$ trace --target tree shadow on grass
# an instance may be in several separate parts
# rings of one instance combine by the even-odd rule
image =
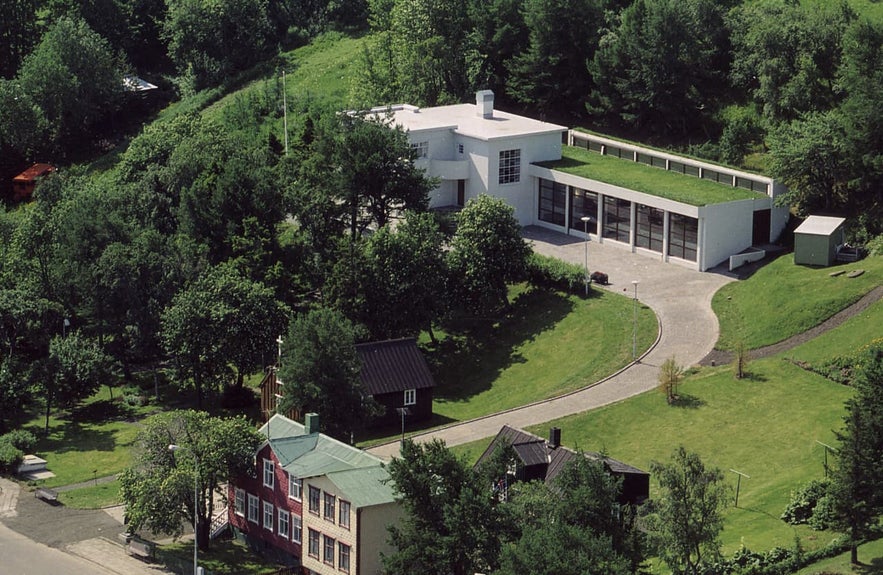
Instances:
[[[507,313],[499,317],[491,318],[453,320],[443,327],[449,335],[427,351],[426,356],[436,378],[435,398],[440,401],[462,402],[488,389],[504,370],[517,363],[523,363],[526,359],[513,351],[519,346],[534,340],[543,332],[554,328],[558,322],[572,311],[573,304],[567,296],[555,291],[541,288],[531,288],[517,296]]]
[[[883,558],[879,557],[871,559],[870,563],[861,563],[854,567],[854,571],[863,575],[883,575]]]
[[[69,417],[70,421],[99,423],[117,421],[129,420],[133,418],[134,411],[131,407],[123,402],[119,398],[116,400],[101,400],[78,406],[70,410]]]
[[[689,394],[679,393],[675,397],[670,404],[672,407],[676,407],[688,409],[697,409],[705,405],[706,403],[703,399]]]
[[[62,453],[82,451],[114,451],[117,445],[115,432],[110,429],[102,429],[84,425],[76,421],[72,421],[61,427],[51,428],[48,436],[41,437],[44,428],[32,429],[40,438],[37,445],[37,451],[44,453]]]

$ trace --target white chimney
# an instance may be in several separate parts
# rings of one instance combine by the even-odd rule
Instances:
[[[477,114],[483,118],[488,119],[493,118],[494,98],[493,90],[482,90],[477,92],[476,93],[476,98]]]

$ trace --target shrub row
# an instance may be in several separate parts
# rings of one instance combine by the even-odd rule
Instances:
[[[528,260],[528,280],[531,285],[551,288],[575,294],[585,293],[585,269],[581,266],[565,262],[556,258],[532,253]]]

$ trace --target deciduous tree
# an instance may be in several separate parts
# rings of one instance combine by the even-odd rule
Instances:
[[[191,410],[161,413],[146,420],[144,429],[138,434],[135,460],[136,464],[120,474],[121,496],[126,505],[126,520],[129,531],[133,532],[143,529],[180,536],[185,522],[194,523],[194,507],[199,527],[196,534],[198,545],[203,551],[208,549],[214,494],[226,497],[220,487],[233,477],[248,472],[261,438],[255,429],[244,417],[230,418],[212,417],[205,413]],[[169,448],[171,443],[181,448],[173,453]]]
[[[655,513],[648,519],[650,537],[655,542],[657,551],[673,572],[688,575],[697,575],[704,563],[718,556],[720,547],[719,535],[723,527],[722,509],[726,504],[728,491],[723,482],[723,474],[719,469],[706,467],[697,453],[688,452],[682,445],[674,453],[670,463],[651,462],[651,472],[659,482],[661,493],[656,503]]]
[[[508,308],[507,285],[524,277],[530,248],[521,236],[520,227],[514,216],[514,209],[499,199],[484,194],[469,201],[459,216],[457,229],[452,239],[448,259],[452,282],[463,297],[464,304],[477,313],[492,313],[501,307]]]

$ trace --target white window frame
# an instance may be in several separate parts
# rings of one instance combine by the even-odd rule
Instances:
[[[279,508],[278,511],[278,520],[277,531],[279,536],[288,540],[290,536],[289,532],[290,526],[290,513],[286,510]]]
[[[270,459],[263,459],[263,483],[264,487],[274,488],[275,484],[275,467],[274,462]]]
[[[416,153],[416,159],[427,158],[429,153],[429,141],[423,141],[419,142],[411,142],[410,146]]]
[[[501,185],[520,183],[521,165],[521,149],[510,149],[499,151],[498,182]]]
[[[289,498],[294,499],[298,501],[302,501],[303,487],[303,480],[292,475],[289,475]]]
[[[291,518],[291,540],[295,543],[302,544],[302,534],[303,528],[302,517],[294,514]]]
[[[274,529],[274,522],[275,508],[272,502],[264,501],[263,504],[263,527],[267,530],[272,532]]]
[[[234,489],[234,511],[235,515],[242,517],[245,515],[246,502],[246,498],[244,489],[236,487]]]
[[[254,495],[249,493],[247,496],[248,500],[248,515],[247,517],[248,521],[253,523],[258,524],[259,522],[260,501],[258,497]]]
[[[338,500],[338,525],[342,528],[349,530],[350,526],[350,518],[351,506],[350,502],[342,499]]]
[[[332,494],[325,492],[322,499],[322,515],[325,520],[334,523],[336,519],[335,515],[336,513],[336,497]]]
[[[409,406],[417,404],[416,395],[416,389],[406,389],[404,392],[403,406]]]
[[[350,573],[351,550],[351,546],[338,541],[338,569],[345,573]],[[343,553],[345,549],[346,553]]]

